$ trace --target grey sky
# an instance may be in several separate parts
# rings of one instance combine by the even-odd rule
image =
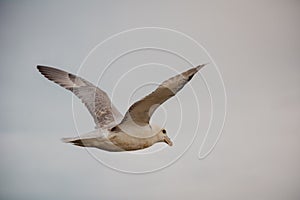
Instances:
[[[1,46],[0,63],[0,88],[1,92],[0,117],[0,159],[0,199],[125,199],[152,199],[156,198],[179,199],[287,199],[296,200],[300,198],[300,135],[299,131],[300,107],[300,43],[299,36],[300,2],[295,0],[282,1],[154,1],[150,2],[132,1],[113,2],[105,1],[48,1],[0,1],[0,42]],[[154,26],[174,29],[190,35],[204,46],[218,65],[225,83],[228,101],[226,122],[221,139],[212,154],[204,160],[198,160],[197,156],[209,115],[207,95],[199,74],[192,80],[191,85],[199,93],[201,100],[200,104],[203,120],[196,140],[189,150],[173,165],[161,171],[144,175],[134,175],[119,173],[101,165],[87,153],[84,149],[61,143],[60,138],[77,134],[72,116],[71,94],[43,78],[36,70],[36,64],[47,64],[76,73],[84,58],[95,45],[112,35],[124,30],[146,26]],[[116,97],[116,105],[122,112],[126,111],[128,101],[132,102],[154,87],[139,91],[132,98],[121,92],[124,85],[130,91],[143,81],[151,81],[153,76],[137,77],[132,82],[129,75],[116,91]],[[178,137],[174,147],[165,149],[163,153],[148,159],[157,162],[162,162],[188,142],[191,137],[193,122],[185,122]],[[93,123],[82,105],[75,98],[75,113],[80,113],[78,127],[83,132],[93,129]],[[185,111],[192,114],[194,103],[189,100],[191,92],[187,86],[179,95]],[[159,54],[177,70],[182,71],[190,67],[180,59]],[[110,158],[109,154],[93,151],[98,157],[102,156],[114,164],[121,165],[126,156],[122,156]],[[171,123],[176,124],[179,119],[170,113],[166,125],[171,135],[177,130]],[[107,64],[108,60],[105,56],[121,50],[126,43],[122,43],[119,48],[115,46],[109,48],[100,60]],[[136,64],[151,62],[154,57],[159,60],[159,55],[149,53],[144,57],[140,56]],[[84,76],[95,83],[102,64],[94,61],[100,67],[94,75],[89,72],[81,71]],[[129,55],[128,60],[121,60],[122,70],[130,69],[134,60]],[[152,82],[158,82],[175,73],[161,71]],[[166,113],[177,109],[176,100],[171,100],[165,104]],[[204,57],[197,58],[191,49],[187,53],[195,64],[207,59]],[[106,79],[99,85],[109,93],[113,84]],[[124,166],[130,162],[142,166],[152,166],[151,162],[140,163],[135,157],[134,161],[127,160]],[[187,48],[179,41],[168,45],[173,48]],[[164,119],[164,113],[161,109],[156,116],[157,121]],[[201,73],[209,79],[210,70],[207,69]],[[114,63],[113,72],[117,73],[118,63]]]

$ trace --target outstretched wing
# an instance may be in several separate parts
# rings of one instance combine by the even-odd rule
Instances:
[[[112,104],[107,94],[103,91],[89,82],[83,79],[72,74],[59,69],[54,68],[45,66],[37,66],[38,70],[48,79],[58,84],[68,90],[74,93],[83,102],[94,119],[96,126],[96,128],[100,128],[105,126],[111,123],[116,121],[118,119],[122,118],[122,116],[116,108]]]
[[[123,128],[135,126],[147,126],[151,117],[157,108],[163,103],[173,96],[184,87],[185,84],[191,80],[195,73],[199,71],[199,70],[206,65],[204,64],[188,70],[165,81],[159,85],[157,89],[142,99],[136,102],[129,108],[120,124],[117,127]]]

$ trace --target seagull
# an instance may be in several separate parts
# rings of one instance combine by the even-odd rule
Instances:
[[[161,83],[154,91],[132,105],[131,105],[123,117],[121,114],[111,102],[107,94],[102,90],[91,83],[78,76],[56,68],[38,65],[37,68],[43,76],[70,91],[80,99],[86,107],[93,118],[96,125],[95,130],[77,137],[63,138],[61,141],[83,147],[92,147],[111,152],[131,151],[144,149],[149,147],[158,142],[164,142],[170,146],[174,145],[167,135],[166,129],[150,123],[150,118],[158,107],[170,98],[176,95],[192,78],[202,68],[207,64],[203,64],[196,67],[192,68]]]

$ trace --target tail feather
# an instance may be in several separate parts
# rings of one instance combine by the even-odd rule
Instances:
[[[77,138],[62,138],[61,140],[66,143],[70,143],[75,145],[84,147],[85,146],[82,140]]]

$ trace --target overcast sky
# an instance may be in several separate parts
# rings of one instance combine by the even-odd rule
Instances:
[[[113,1],[0,1],[0,42],[1,46],[0,63],[0,89],[1,93],[0,108],[0,199],[6,199],[134,199],[240,199],[283,199],[300,200],[300,123],[300,39],[300,2],[296,0],[276,1]],[[94,126],[92,119],[81,103],[68,92],[43,78],[35,68],[38,63],[57,67],[73,73],[77,73],[104,89],[111,96],[116,107],[124,114],[129,105],[154,89],[157,84],[169,77],[198,64],[210,62],[174,99],[167,102],[155,115],[153,121],[165,127],[175,144],[172,148],[160,143],[139,153],[113,154],[94,149],[89,152],[82,148],[62,143],[60,138],[90,131]],[[222,124],[225,99],[222,82],[218,74],[219,68],[226,89],[227,103],[226,123],[219,142],[213,152],[203,160],[198,159],[199,148],[209,127],[209,119],[214,116],[205,150],[209,149],[216,139]],[[119,32],[140,27],[160,27],[164,29],[143,29],[123,34],[99,46],[91,53],[93,48],[106,39]],[[136,175],[111,169],[100,162],[123,171],[137,172],[150,171],[167,165],[181,155],[180,159],[163,169],[156,172]],[[185,36],[165,29],[173,29],[189,35],[205,48],[199,47]],[[115,60],[127,51],[133,51]]]

